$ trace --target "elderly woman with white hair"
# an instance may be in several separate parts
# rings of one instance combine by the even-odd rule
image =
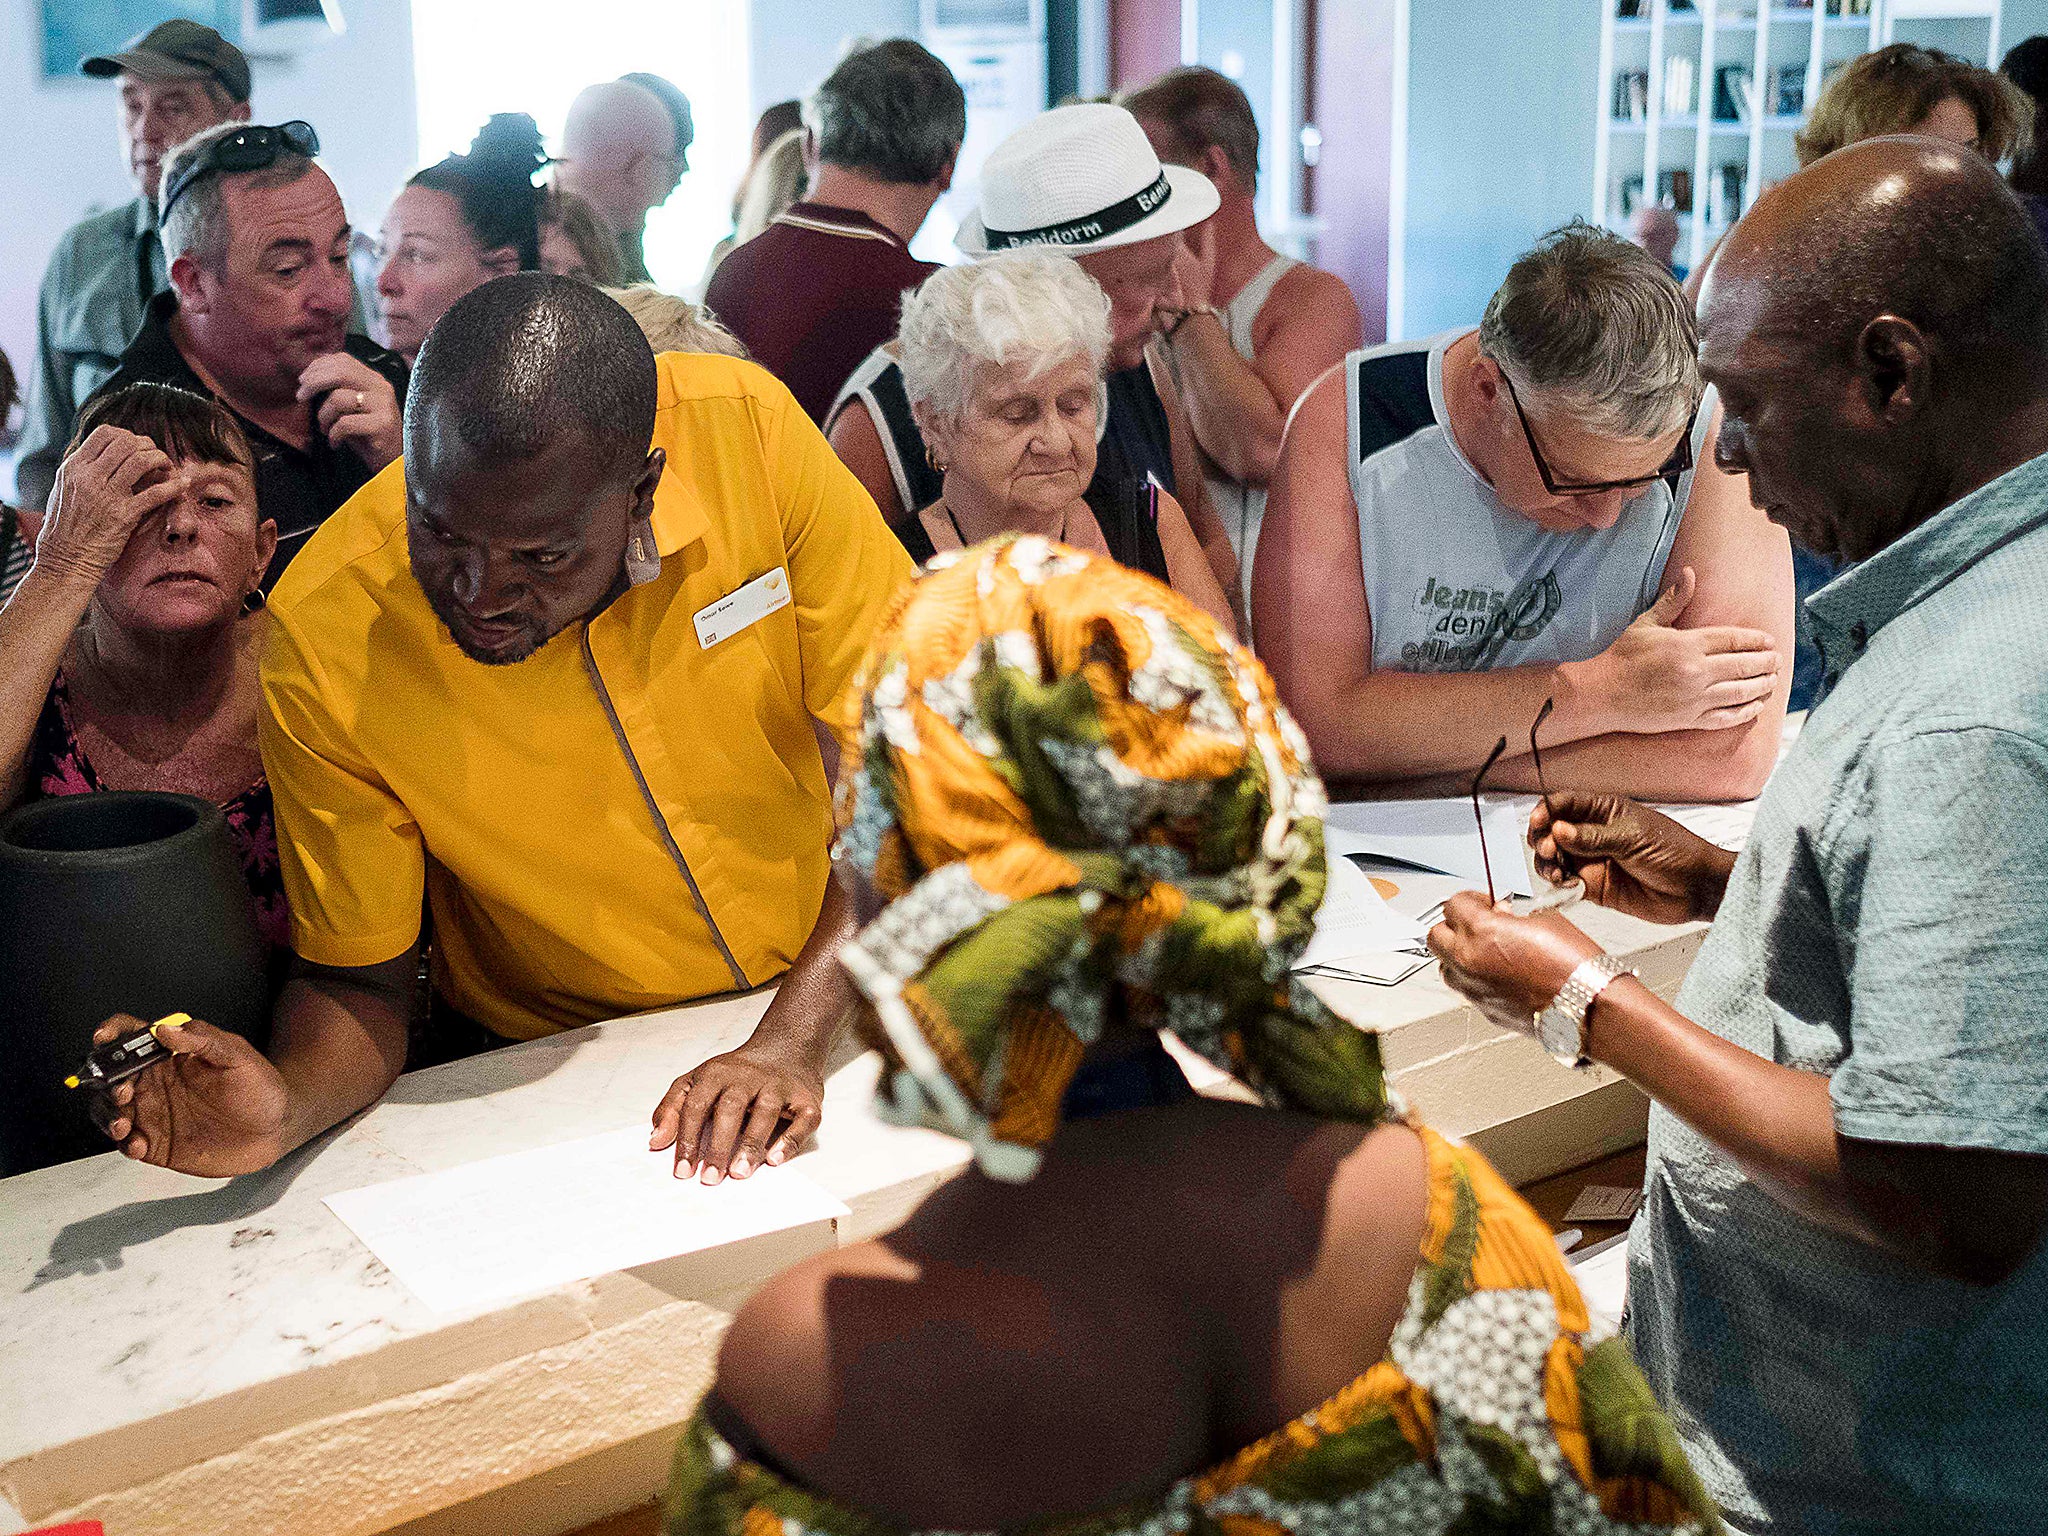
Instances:
[[[1110,557],[1165,582],[1227,627],[1232,626],[1230,604],[1179,503],[1151,478],[1096,477],[1104,366],[1110,346],[1110,302],[1094,279],[1064,254],[1028,249],[937,272],[905,300],[897,344],[906,394],[943,488],[938,499],[892,526],[917,561],[1007,532],[1035,533]]]

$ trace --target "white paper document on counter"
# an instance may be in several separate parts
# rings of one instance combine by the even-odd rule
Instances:
[[[1299,971],[1392,986],[1429,962],[1421,925],[1396,913],[1349,857],[1332,851],[1327,860],[1328,884],[1324,900],[1317,913],[1315,933],[1294,968]]]
[[[512,1153],[445,1170],[331,1195],[324,1202],[410,1291],[436,1312],[464,1311],[685,1253],[696,1252],[808,1223],[846,1217],[848,1208],[791,1166],[762,1168],[749,1178],[710,1186],[673,1178],[673,1153],[647,1150],[648,1129],[643,1124],[552,1146]]]
[[[1428,799],[1333,803],[1326,816],[1326,846],[1330,853],[1367,855],[1453,875],[1483,893],[1487,888],[1485,862],[1469,799]],[[1481,796],[1481,804],[1495,891],[1501,896],[1534,894],[1524,850],[1527,813],[1519,808],[1533,802],[1533,797]]]

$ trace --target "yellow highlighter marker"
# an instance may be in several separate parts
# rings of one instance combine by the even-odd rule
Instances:
[[[79,1071],[65,1079],[65,1087],[74,1089],[84,1087],[107,1088],[138,1074],[155,1060],[170,1053],[156,1033],[163,1028],[176,1028],[192,1022],[191,1016],[183,1012],[174,1012],[135,1032],[94,1048]]]

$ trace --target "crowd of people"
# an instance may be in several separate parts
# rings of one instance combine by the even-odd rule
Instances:
[[[775,982],[751,1039],[680,1074],[651,1111],[650,1148],[708,1184],[787,1161],[820,1123],[827,1055],[847,1018],[882,1058],[886,1112],[966,1138],[977,1163],[888,1235],[791,1269],[742,1308],[674,1469],[671,1528],[698,1536],[992,1529],[2006,1531],[2030,1525],[2048,1416],[2048,883],[2048,257],[2031,124],[2048,38],[2014,49],[2010,78],[1899,44],[1844,69],[1817,103],[1796,174],[1770,189],[1681,287],[1659,220],[1636,243],[1577,221],[1538,238],[1467,327],[1371,348],[1344,282],[1267,245],[1254,218],[1259,130],[1242,90],[1200,67],[1040,115],[991,151],[950,267],[908,249],[957,170],[967,103],[944,63],[907,38],[855,49],[806,101],[769,110],[701,307],[650,284],[643,224],[688,170],[690,103],[660,76],[634,73],[578,96],[552,166],[532,118],[509,112],[407,183],[364,242],[305,122],[254,122],[247,60],[207,26],[172,20],[83,68],[115,82],[136,200],[67,231],[45,276],[17,485],[0,533],[0,804],[108,789],[180,790],[224,807],[274,973],[267,1045],[193,1021],[162,1030],[170,1057],[93,1100],[108,1146],[194,1176],[258,1171],[378,1100],[407,1066]],[[1614,1068],[1655,1102],[1626,1339],[1601,1337],[1542,1223],[1477,1155],[1414,1121],[1388,1091],[1376,1044],[1291,976],[1325,889],[1322,774],[1417,794],[1490,761],[1490,787],[1545,791],[1528,830],[1537,872],[1649,922],[1713,922],[1681,994],[1667,1004],[1564,917],[1457,896],[1429,935],[1446,983],[1565,1062]],[[1640,803],[1762,795],[1748,847],[1730,856]],[[1162,1029],[1236,1076],[1265,1107],[1200,1098],[1158,1040]],[[1813,711],[1780,761],[1794,687]]]

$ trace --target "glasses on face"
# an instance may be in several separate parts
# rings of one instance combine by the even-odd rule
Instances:
[[[1699,405],[1695,403],[1678,442],[1671,455],[1659,469],[1648,475],[1608,481],[1586,482],[1559,481],[1553,474],[1539,446],[1526,413],[1506,372],[1503,368],[1500,375],[1516,414],[1537,471],[1547,492],[1556,496],[1579,496],[1639,489],[1690,470],[1694,465],[1692,440]]]
[[[293,120],[277,126],[251,125],[217,138],[179,168],[178,174],[165,189],[158,219],[165,219],[180,197],[203,176],[213,173],[241,173],[266,169],[286,152],[309,157],[319,154],[319,140],[313,126],[302,120]]]

